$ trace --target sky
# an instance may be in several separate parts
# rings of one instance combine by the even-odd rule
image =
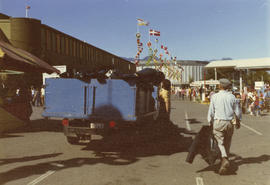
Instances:
[[[26,5],[30,5],[29,17],[39,19],[45,24],[97,47],[121,57],[135,57],[137,50],[136,36],[137,28],[137,18],[143,19],[150,22],[149,26],[140,26],[139,29],[144,50],[141,54],[141,58],[148,55],[147,43],[149,38],[148,34],[149,28],[162,32],[157,46],[159,49],[161,44],[167,47],[172,56],[176,56],[178,60],[215,60],[225,58],[240,59],[270,57],[270,10],[270,0],[0,0],[0,12],[13,17],[25,17],[25,9]],[[155,46],[155,37],[151,37],[150,40]]]

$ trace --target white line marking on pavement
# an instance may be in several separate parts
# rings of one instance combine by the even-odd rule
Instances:
[[[188,115],[186,111],[185,112],[185,117],[186,123],[186,127],[188,131],[191,131],[190,122],[189,124]]]
[[[259,135],[263,135],[263,134],[252,128],[242,123],[241,124],[241,125],[250,130]]]
[[[65,166],[63,164],[55,163],[50,163],[51,165],[62,168],[63,167]]]
[[[199,177],[196,177],[196,184],[199,185],[204,185],[203,178]]]
[[[53,174],[54,173],[56,172],[54,171],[47,171],[46,173],[40,176],[36,179],[26,185],[34,185],[38,183],[47,177]]]

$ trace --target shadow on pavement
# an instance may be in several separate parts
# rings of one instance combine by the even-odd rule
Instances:
[[[270,160],[270,155],[267,155],[266,154],[256,157],[251,157],[243,158],[240,156],[235,156],[235,158],[231,160],[230,159],[230,164],[231,164],[229,169],[226,175],[237,175],[237,173],[236,173],[239,167],[240,166],[244,164],[260,164],[264,162],[266,162]],[[209,166],[201,170],[197,171],[197,173],[200,172],[209,171],[213,171],[217,174],[220,166],[220,164],[214,164],[216,165]]]
[[[12,158],[4,159],[0,158],[0,165],[10,164],[11,163],[24,162],[36,160],[47,158],[50,158],[58,156],[62,154],[63,153],[55,153],[51,154],[47,154],[35,156],[28,156],[20,158]]]
[[[26,123],[25,126],[14,129],[10,131],[8,131],[0,135],[0,139],[2,137],[6,137],[10,136],[13,137],[13,136],[8,134],[12,133],[16,133],[31,132],[38,132],[42,131],[55,132],[62,132],[63,130],[63,128],[60,120],[36,119],[38,120],[32,120]]]
[[[75,168],[87,165],[99,164],[101,163],[109,165],[128,165],[139,161],[139,157],[145,157],[157,155],[170,155],[181,152],[187,152],[192,141],[192,137],[185,137],[181,134],[185,132],[185,129],[179,128],[171,122],[163,123],[149,123],[142,128],[138,127],[125,130],[120,130],[116,133],[111,133],[111,135],[100,140],[94,140],[82,150],[89,151],[93,151],[96,157],[73,158],[66,160],[59,160],[18,167],[5,172],[0,173],[0,182],[4,184],[8,182],[34,175],[41,175],[49,171],[58,171],[69,168]],[[33,160],[46,157],[54,157],[60,154],[50,154],[52,155],[35,156],[18,159],[8,159],[6,160],[2,159],[3,163],[6,163]],[[36,130],[34,128],[30,131]]]
[[[189,121],[190,124],[198,124],[203,122],[196,120],[198,119],[192,118],[190,119],[186,119],[184,120]]]
[[[23,135],[18,135],[6,133],[1,133],[0,136],[0,140],[2,138],[6,138],[19,137],[23,137]]]
[[[8,182],[28,177],[34,175],[44,175],[46,172],[51,171],[58,171],[63,170],[69,168],[75,168],[80,167],[86,165],[91,165],[95,164],[100,163],[115,165],[127,165],[136,161],[128,159],[130,158],[119,160],[118,158],[114,157],[104,157],[102,158],[74,158],[66,160],[59,160],[42,163],[37,164],[18,167],[14,169],[1,173],[0,174],[0,184],[4,184]]]
[[[52,168],[51,164],[49,163],[41,163],[41,164],[25,166],[16,168],[5,172],[0,173],[0,184],[4,184],[11,181],[18,179],[24,178],[33,175],[38,174],[42,174],[46,172]],[[47,154],[36,156],[31,156],[19,158],[1,159],[0,160],[0,165],[10,164],[11,163],[24,162],[42,159],[56,157],[62,154],[63,153],[54,153],[52,154]]]
[[[170,121],[166,123],[161,122],[157,123],[149,123],[140,128],[131,128],[129,131],[128,129],[115,133],[111,133],[109,136],[105,137],[101,140],[95,140],[91,141],[91,143],[81,150],[89,150],[94,152],[97,156],[104,157],[109,157],[116,156],[120,159],[128,159],[132,161],[137,161],[138,157],[144,157],[158,155],[170,155],[181,152],[187,152],[190,145],[192,141],[192,137],[185,137],[180,134],[185,132],[185,129],[179,128]]]

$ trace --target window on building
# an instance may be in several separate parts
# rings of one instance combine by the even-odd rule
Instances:
[[[60,53],[61,46],[60,43],[61,45],[60,40],[60,36],[58,33],[56,36],[56,45],[57,43],[56,52],[59,53]]]
[[[48,30],[46,30],[47,34],[45,35],[47,36],[46,39],[47,46],[47,50],[51,50],[51,32]]]
[[[82,58],[82,48],[83,50],[82,46],[83,47],[81,42],[80,44],[79,42],[79,58]]]
[[[73,57],[76,57],[76,42],[77,41],[73,40]]]
[[[67,38],[65,38],[65,54],[68,55],[69,55],[69,39]]]
[[[94,63],[94,49],[95,48],[91,47],[90,52],[91,58],[91,62]]]
[[[61,54],[65,54],[65,38],[62,36],[61,38],[60,36],[61,40],[60,46],[61,50]]]
[[[86,44],[85,49],[85,60],[88,64],[89,59],[88,56],[89,58],[88,51],[88,46]]]
[[[94,66],[96,63],[96,54],[95,50],[97,49],[93,48],[92,49],[92,62]]]
[[[56,49],[56,43],[57,45],[56,40],[56,35],[53,31],[52,33],[52,51],[54,51],[55,53]]]
[[[73,56],[73,44],[72,39],[69,39],[69,55],[72,56]]]
[[[41,44],[43,49],[46,48],[46,32],[44,28],[41,28]]]
[[[80,43],[78,42],[76,42],[76,57],[79,58],[80,58]]]

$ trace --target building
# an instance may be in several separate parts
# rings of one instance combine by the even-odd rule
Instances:
[[[58,65],[67,65],[67,71],[74,72],[80,71],[81,72],[91,72],[98,71],[102,69],[114,69],[122,73],[133,73],[137,70],[135,64],[108,52],[87,43],[64,33],[44,24],[39,20],[31,18],[14,18],[0,13],[0,27],[13,46],[20,48],[29,52],[40,58],[53,66]]]
[[[166,76],[166,78],[168,78],[174,86],[184,85],[188,84],[192,81],[199,81],[204,79],[204,66],[205,66],[210,62],[205,61],[185,60],[177,60],[176,63],[173,63],[172,61],[171,65],[170,65],[173,70],[178,71],[181,76],[179,79],[181,80],[175,80],[177,79],[168,77],[168,73],[166,69],[166,68],[163,67],[162,70]],[[139,66],[137,66],[137,71],[141,70],[144,68],[154,68],[157,66],[159,66],[159,64],[155,64],[152,62],[148,65],[146,65],[146,61],[140,61]]]

